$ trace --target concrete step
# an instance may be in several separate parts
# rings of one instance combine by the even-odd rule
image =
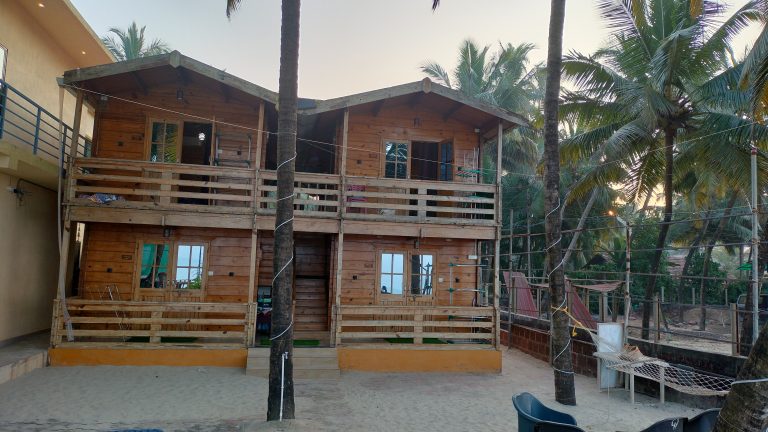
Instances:
[[[340,375],[337,352],[335,348],[294,348],[293,364],[294,370],[294,378],[301,379],[315,379],[338,378]],[[266,348],[250,348],[248,354],[246,374],[255,376],[268,377],[269,373],[269,360],[270,350]]]

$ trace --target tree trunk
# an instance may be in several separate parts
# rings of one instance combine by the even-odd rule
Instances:
[[[724,406],[717,420],[713,432],[762,432],[768,429],[768,380],[763,382],[734,384],[726,398]],[[762,328],[757,340],[748,357],[738,374],[737,381],[757,379],[765,379],[768,375],[768,324]]]
[[[572,363],[568,314],[558,309],[565,306],[565,287],[562,263],[561,228],[559,185],[559,173],[558,110],[561,70],[563,29],[565,13],[565,0],[551,0],[547,63],[547,72],[544,102],[545,178],[545,237],[548,245],[547,252],[551,305],[554,309],[551,321],[551,359],[554,372],[555,397],[558,402],[568,405],[575,405],[576,401]]]
[[[709,227],[710,222],[711,210],[708,210],[705,215],[704,225],[696,237],[687,254],[684,263],[681,275],[682,275],[680,286],[677,293],[678,303],[682,303],[682,293],[688,288],[689,284],[692,284],[691,279],[686,278],[689,274],[689,270],[693,257],[698,250],[702,240]],[[680,311],[680,321],[683,322],[683,309],[681,306]]]
[[[563,258],[563,269],[567,265],[576,247],[587,218],[596,200],[598,189],[594,188],[591,193],[584,210],[581,215],[576,229]]]
[[[294,179],[296,150],[298,71],[300,10],[300,0],[282,0],[281,44],[278,111],[277,186],[277,204],[275,224],[275,238],[272,293],[271,340],[268,405],[267,420],[291,419],[295,418],[293,371],[292,359],[293,355],[293,310],[292,305],[294,260],[293,223]],[[285,354],[284,371],[282,364]]]
[[[699,331],[705,331],[706,327],[705,287],[709,269],[709,264],[712,252],[722,233],[732,212],[732,209],[738,197],[738,191],[734,191],[724,211],[723,215],[720,219],[716,231],[707,246],[704,258],[702,277],[700,280],[700,308]]]
[[[649,278],[645,288],[645,292],[642,321],[642,338],[648,340],[650,332],[649,327],[653,296],[656,290],[656,282],[659,269],[667,236],[672,218],[673,184],[673,150],[675,135],[675,129],[667,129],[665,132],[665,166],[664,189],[665,200],[664,217],[661,225],[654,255],[651,265]]]

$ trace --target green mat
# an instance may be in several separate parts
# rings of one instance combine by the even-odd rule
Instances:
[[[161,337],[161,343],[191,343],[195,342],[199,338],[193,337]],[[147,336],[136,336],[129,338],[126,342],[144,343],[148,343],[151,339]]]
[[[292,344],[296,347],[301,347],[320,346],[320,341],[318,340],[294,340]],[[260,346],[271,346],[271,342],[268,337],[264,337],[260,339]]]
[[[395,344],[413,344],[414,342],[413,338],[386,338],[387,342]],[[423,338],[423,344],[447,344],[447,342],[434,338]]]

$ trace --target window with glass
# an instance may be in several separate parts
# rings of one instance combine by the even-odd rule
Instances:
[[[144,243],[142,247],[141,260],[140,283],[140,288],[146,288],[163,289],[167,287],[169,258],[169,245],[165,243]]]
[[[384,143],[385,159],[385,165],[384,169],[386,178],[406,179],[408,175],[408,142],[402,142],[388,141]]]
[[[430,254],[412,254],[410,261],[410,276],[411,280],[409,294],[419,296],[432,295],[434,270],[434,256]]]
[[[399,253],[382,252],[380,256],[381,261],[380,282],[380,292],[383,294],[389,294],[402,295],[404,291],[405,273],[405,254]]]
[[[174,285],[176,289],[195,289],[200,290],[202,287],[205,247],[199,244],[178,244],[176,256],[176,264]]]
[[[6,81],[5,80],[6,68],[7,56],[8,50],[2,45],[0,45],[0,80]]]
[[[179,160],[178,156],[179,123],[175,123],[160,121],[152,121],[150,151],[150,161],[155,162],[165,162],[174,163]]]

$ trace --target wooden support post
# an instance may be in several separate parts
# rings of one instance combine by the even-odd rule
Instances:
[[[496,204],[495,202],[496,229],[494,255],[494,271],[493,275],[494,279],[493,283],[494,291],[495,328],[495,339],[494,343],[497,349],[500,349],[500,312],[499,308],[500,292],[500,250],[502,217],[502,201],[501,192],[502,166],[501,162],[503,142],[503,124],[499,120],[497,138],[497,153],[496,176]]]
[[[425,207],[427,206],[427,202],[424,198],[427,194],[427,189],[418,189],[417,191],[419,198],[417,201],[419,209],[420,208],[417,212],[419,222],[420,221],[425,221],[427,214]]]
[[[156,343],[158,344],[162,342],[160,336],[156,336],[157,332],[161,331],[161,325],[163,311],[151,311],[152,324],[150,326],[149,339],[149,343]]]
[[[251,304],[256,302],[255,294],[258,281],[258,263],[259,259],[258,233],[257,229],[252,229],[250,257],[249,270],[249,281],[247,303]]]
[[[739,321],[737,303],[730,303],[730,315],[731,337],[731,343],[732,355],[736,356],[740,354],[739,345],[739,331],[740,325]]]
[[[423,326],[422,324],[424,316],[422,312],[415,312],[414,319],[414,324],[413,328],[414,334],[414,344],[423,344],[423,338],[421,335],[423,332]]]
[[[264,121],[265,105],[262,100],[259,105],[258,118],[255,149],[254,153],[255,155],[254,167],[257,171],[261,169],[261,165],[263,146],[263,138],[265,133],[264,128],[265,123]]]
[[[60,246],[60,255],[57,288],[57,298],[65,301],[66,295],[68,269],[70,249],[72,237],[72,232],[75,228],[69,217],[69,211],[67,206],[64,212],[64,219],[62,225],[62,236]],[[77,154],[78,139],[80,132],[82,117],[83,100],[84,96],[82,90],[77,90],[76,102],[74,120],[72,132],[73,134],[73,139],[70,145],[70,151],[67,172],[67,180],[64,184],[65,198],[65,203],[69,202],[68,196],[74,187],[73,170],[74,164],[74,160]],[[69,314],[64,303],[61,308],[62,316],[66,324],[67,338],[70,342],[74,340],[72,333],[71,324],[69,321]]]
[[[608,297],[607,292],[602,292],[599,294],[600,304],[600,321],[603,322],[607,322]]]
[[[334,303],[331,318],[331,344],[334,346],[341,343],[341,302],[344,240],[344,218],[346,211],[346,191],[347,187],[346,172],[346,164],[348,145],[348,136],[349,110],[345,108],[343,119],[343,124],[341,150],[341,157],[339,165],[340,184],[338,212],[339,211],[339,231],[336,244],[335,281]]]
[[[659,296],[655,295],[653,299],[653,312],[655,329],[654,336],[654,343],[658,343],[660,339],[660,334],[661,308]]]

